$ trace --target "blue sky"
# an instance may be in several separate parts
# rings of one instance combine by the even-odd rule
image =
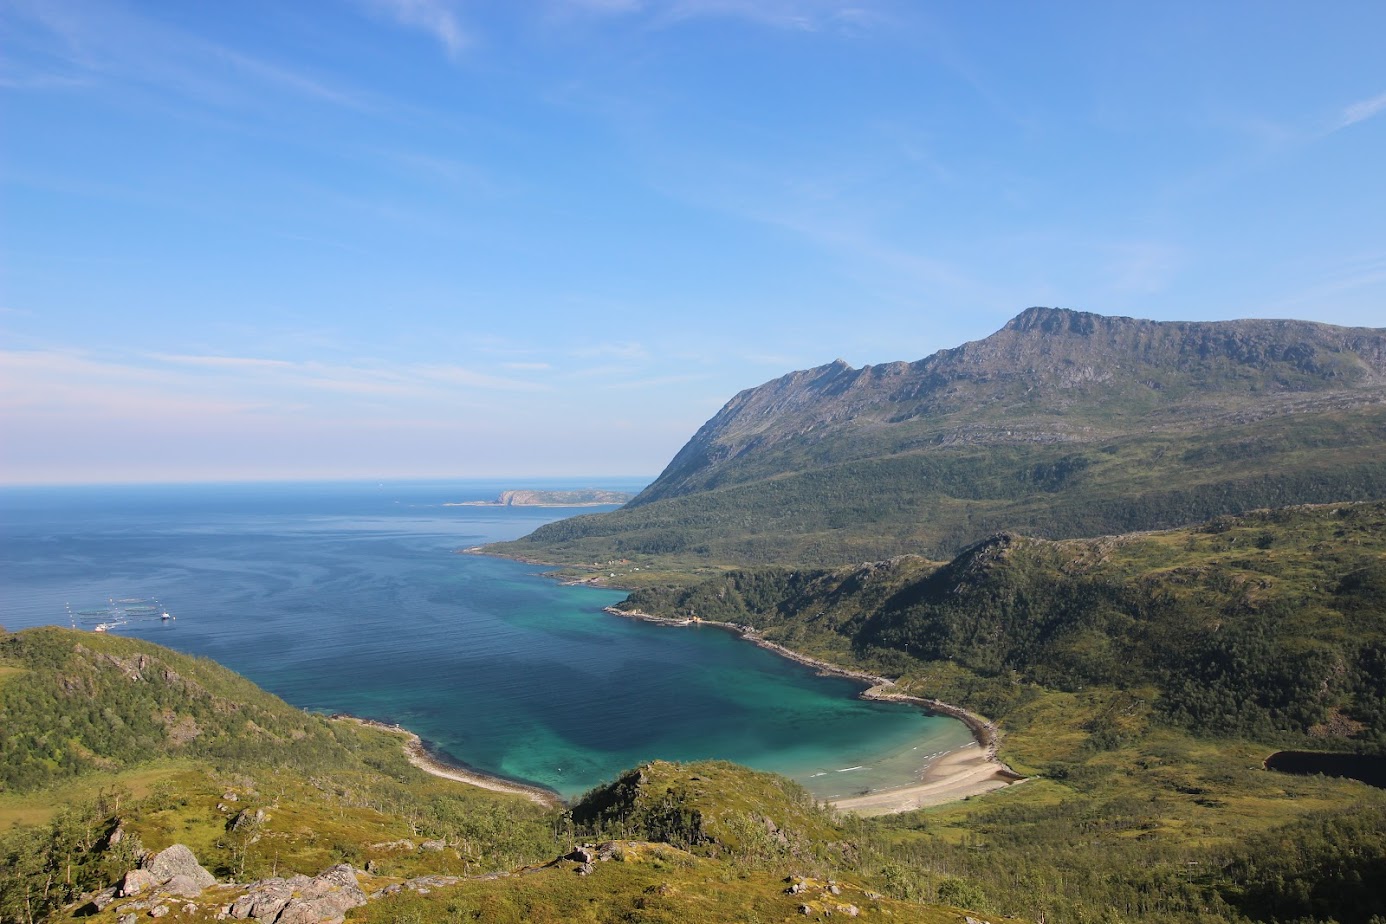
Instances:
[[[737,390],[839,357],[855,365],[912,359],[989,334],[1028,305],[1051,305],[1158,319],[1289,317],[1386,327],[1386,3],[933,3],[862,0],[345,0],[148,3],[4,0],[0,5],[0,475],[2,483],[438,476],[653,474]]]

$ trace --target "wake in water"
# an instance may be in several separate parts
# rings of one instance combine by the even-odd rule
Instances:
[[[81,607],[74,609],[70,603],[65,606],[69,623],[72,628],[86,629],[97,632],[106,632],[122,628],[135,623],[154,623],[171,621],[176,618],[156,599],[135,597],[109,598],[103,607]]]

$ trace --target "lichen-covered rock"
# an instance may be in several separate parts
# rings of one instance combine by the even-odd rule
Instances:
[[[231,917],[243,920],[249,918],[264,921],[272,921],[292,898],[294,889],[290,882],[281,878],[260,880],[250,885],[248,892],[235,900],[227,912]],[[306,881],[308,877],[299,877]]]
[[[195,877],[185,874],[180,874],[173,877],[159,887],[160,892],[166,893],[186,898],[194,898],[200,895],[205,888]]]
[[[185,877],[200,890],[214,885],[216,881],[214,876],[199,864],[191,849],[181,844],[175,844],[154,856],[145,863],[145,869],[160,883],[165,883],[176,877]]]
[[[328,924],[342,921],[347,911],[365,903],[367,898],[357,882],[355,871],[348,865],[342,863],[313,878],[299,875],[286,879],[269,879],[251,883],[246,894],[237,899],[226,912],[230,917],[283,924]]]
[[[332,868],[316,877],[287,905],[276,920],[275,924],[336,924],[343,921],[346,911],[366,903],[367,898],[357,881],[355,872],[350,865],[342,864]]]

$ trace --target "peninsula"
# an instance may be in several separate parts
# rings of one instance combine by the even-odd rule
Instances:
[[[502,491],[493,501],[468,501],[445,503],[444,506],[515,506],[538,507],[587,507],[625,504],[635,496],[630,493],[595,489],[551,491],[518,489]]]

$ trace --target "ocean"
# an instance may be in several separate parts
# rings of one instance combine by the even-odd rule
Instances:
[[[714,628],[668,628],[611,616],[601,610],[625,596],[619,591],[561,584],[543,576],[544,567],[459,552],[471,546],[522,536],[545,522],[594,510],[456,505],[463,501],[493,499],[503,488],[597,488],[636,491],[641,483],[618,479],[449,481],[0,488],[0,624],[10,631],[48,623],[109,630],[217,660],[298,707],[328,713],[343,712],[409,727],[441,758],[502,777],[547,786],[569,799],[647,759],[723,759],[793,777],[821,799],[852,795],[914,781],[927,757],[966,744],[972,737],[960,722],[906,706],[857,700],[858,683],[819,675]]]

